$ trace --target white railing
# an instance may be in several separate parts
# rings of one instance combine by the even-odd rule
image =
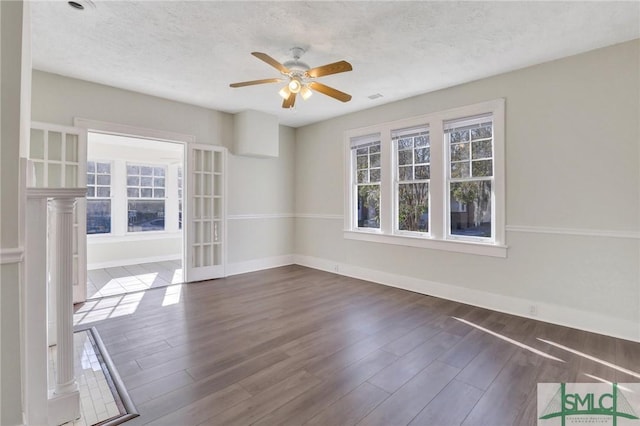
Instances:
[[[24,332],[23,360],[24,408],[26,424],[43,425],[57,425],[76,419],[80,416],[80,404],[78,386],[74,375],[72,283],[73,277],[73,211],[76,199],[85,197],[87,188],[26,188],[25,222],[26,226],[24,282],[22,300]],[[48,341],[56,341],[55,384],[48,384]],[[48,323],[56,324],[49,332],[56,335],[48,338]],[[55,297],[55,309],[50,309],[49,300]]]

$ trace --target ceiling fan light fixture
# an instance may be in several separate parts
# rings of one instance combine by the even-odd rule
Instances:
[[[291,93],[291,92],[288,85],[286,86],[285,86],[278,92],[280,96],[284,99],[287,99]]]
[[[295,78],[292,78],[288,84],[288,89],[289,89],[291,93],[296,93],[296,94],[301,91],[302,85],[299,79],[294,77]]]
[[[307,100],[308,98],[312,96],[313,93],[310,88],[306,85],[302,87],[300,91],[300,94],[303,99],[303,100]]]

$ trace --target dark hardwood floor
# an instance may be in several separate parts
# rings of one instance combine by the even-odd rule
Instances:
[[[536,385],[541,382],[640,381],[640,344],[517,317],[298,266],[291,266],[182,286],[179,302],[164,288],[122,298],[103,299],[79,308],[75,321],[96,326],[141,416],[125,425],[357,425],[478,425],[487,426],[536,425]],[[540,338],[573,350],[542,342]],[[111,317],[91,324],[92,318],[104,318]],[[603,360],[597,362],[579,353]]]

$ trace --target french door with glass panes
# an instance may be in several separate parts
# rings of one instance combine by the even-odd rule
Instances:
[[[32,122],[30,136],[29,155],[28,186],[42,188],[86,188],[86,148],[87,134],[85,129],[38,122]],[[74,211],[73,242],[73,302],[78,303],[86,301],[86,198],[77,199]]]
[[[224,147],[204,145],[189,145],[186,179],[186,187],[185,209],[186,219],[185,257],[184,268],[186,281],[190,282],[223,277],[225,272],[226,233],[225,210],[226,183],[225,181],[226,151]]]

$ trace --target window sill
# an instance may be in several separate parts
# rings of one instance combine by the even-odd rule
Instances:
[[[118,243],[134,241],[139,241],[156,240],[176,238],[182,238],[182,232],[152,231],[147,231],[145,232],[131,232],[124,235],[102,234],[93,234],[87,235],[87,244]]]
[[[507,246],[498,244],[492,244],[469,241],[451,240],[437,240],[430,238],[409,236],[389,235],[378,233],[344,230],[344,238],[354,240],[397,245],[431,249],[485,256],[507,258]]]

